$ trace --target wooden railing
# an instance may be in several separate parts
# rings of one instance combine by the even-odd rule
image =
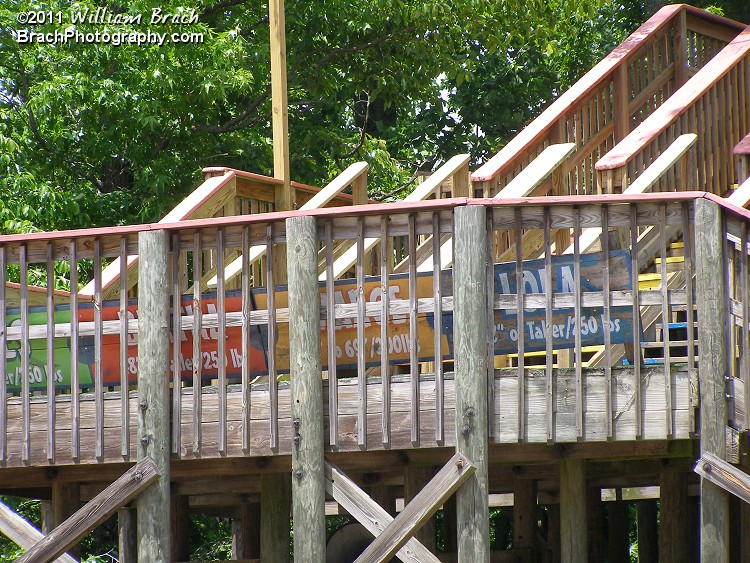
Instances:
[[[732,151],[735,146],[750,130],[750,100],[748,96],[748,79],[750,75],[750,28],[749,26],[716,55],[683,86],[596,164],[603,191],[610,193],[626,188],[679,135],[690,132],[699,133],[698,143],[691,162],[685,170],[676,169],[665,181],[678,189],[707,191],[724,196],[738,181]]]
[[[500,151],[474,173],[475,192],[489,197],[507,184],[521,171],[550,143],[573,142],[578,148],[562,174],[538,188],[534,195],[590,194],[598,192],[594,164],[667,100],[697,71],[707,64],[716,53],[744,29],[743,25],[685,5],[671,5],[663,8],[560,97],[540,116],[518,134]],[[692,129],[679,132],[698,132]]]
[[[294,429],[290,415],[288,293],[268,260],[265,288],[253,288],[248,261],[244,261],[237,292],[228,291],[220,273],[215,293],[202,293],[192,281],[204,274],[203,254],[211,250],[217,258],[263,244],[271,257],[286,244],[285,219],[302,214],[316,217],[318,245],[354,242],[357,249],[354,279],[320,282],[321,336],[329,447],[340,451],[453,445],[454,392],[453,271],[418,273],[414,259],[403,274],[389,276],[387,259],[382,259],[373,277],[365,276],[363,240],[376,237],[385,245],[402,236],[413,249],[419,237],[452,234],[455,209],[469,204],[486,209],[488,245],[469,249],[493,257],[499,240],[518,242],[529,232],[542,239],[540,260],[527,260],[516,243],[509,263],[485,266],[492,290],[487,296],[488,373],[489,435],[497,442],[557,442],[688,437],[695,430],[697,338],[691,329],[679,343],[663,328],[660,341],[661,362],[649,366],[643,362],[643,342],[655,337],[645,331],[644,308],[656,309],[662,328],[678,321],[692,327],[695,320],[693,278],[704,265],[697,261],[694,205],[709,196],[693,193],[648,194],[494,200],[438,200],[220,218],[123,228],[0,237],[0,302],[4,302],[6,281],[20,275],[21,310],[0,308],[5,359],[0,367],[0,459],[5,465],[91,463],[135,459],[138,402],[138,305],[123,296],[113,303],[103,300],[101,274],[93,276],[94,297],[89,301],[73,290],[68,309],[51,290],[42,309],[29,308],[27,273],[31,267],[52,273],[54,264],[64,261],[74,273],[84,261],[96,274],[108,260],[123,262],[138,251],[138,232],[161,229],[169,234],[170,295],[181,306],[171,308],[170,374],[172,393],[172,452],[180,458],[285,454],[293,447]],[[747,236],[750,214],[714,197],[724,218],[723,244],[727,316],[719,340],[732,342],[732,384],[747,384],[750,373],[746,296],[750,265]],[[650,230],[660,260],[657,288],[638,290],[639,257],[644,250],[643,233]],[[675,230],[685,256],[674,271],[665,258]],[[573,253],[553,250],[553,234],[559,230],[572,233]],[[603,360],[596,369],[585,368],[591,346],[603,346]],[[497,370],[495,360],[511,354],[517,358],[512,368]],[[558,367],[555,358],[564,352],[572,355],[571,368]],[[585,245],[587,228],[608,234]],[[617,345],[626,347],[625,362],[610,351]],[[176,274],[179,264],[189,264],[187,280]],[[530,353],[542,353],[536,365]]]

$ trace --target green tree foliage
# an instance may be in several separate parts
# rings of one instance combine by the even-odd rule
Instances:
[[[196,3],[198,23],[148,25],[153,9],[165,6],[153,0],[107,3],[107,16],[142,16],[141,24],[72,23],[72,17],[105,5],[94,0],[8,1],[0,9],[0,191],[0,228],[6,232],[116,224],[158,219],[198,183],[203,166],[222,165],[271,174],[269,38],[267,4],[259,0],[211,0]],[[288,0],[286,4],[292,174],[299,181],[321,184],[357,158],[370,161],[373,194],[395,194],[417,168],[430,169],[458,151],[470,151],[477,162],[496,149],[553,97],[618,42],[634,22],[622,21],[620,4],[611,0],[437,0],[426,2],[387,0],[354,3],[341,0]],[[202,42],[131,45],[84,41],[18,43],[18,31],[63,32],[186,32],[201,34]],[[51,12],[54,22],[36,26],[20,23],[17,16],[30,10]],[[170,4],[170,14],[182,10]]]

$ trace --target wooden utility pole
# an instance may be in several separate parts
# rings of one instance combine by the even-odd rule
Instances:
[[[292,401],[293,438],[292,459],[292,497],[295,561],[324,561],[326,552],[324,458],[324,433],[320,327],[320,301],[317,275],[318,269],[316,220],[312,217],[294,217],[286,220],[289,283],[288,288],[289,314],[289,358]]]
[[[149,458],[155,462],[160,478],[155,484],[137,498],[137,522],[138,560],[153,563],[168,563],[171,559],[170,524],[170,433],[169,416],[170,410],[168,382],[169,362],[169,293],[168,289],[169,239],[167,231],[147,231],[139,233],[139,301],[138,386],[139,396],[138,427],[138,461]]]
[[[716,202],[698,198],[695,202],[695,241],[696,263],[700,265],[696,270],[696,298],[699,330],[699,383],[701,412],[710,414],[700,418],[700,441],[701,454],[708,452],[722,459],[726,459],[726,448],[725,435],[727,423],[727,413],[725,377],[727,373],[727,344],[729,337],[724,330],[727,325],[727,284],[724,280],[724,260],[723,256],[724,238],[720,208]],[[723,563],[729,561],[729,498],[727,492],[705,479],[701,479],[700,515],[701,523],[701,562]]]
[[[456,451],[475,465],[477,471],[457,490],[458,560],[480,563],[490,561],[488,489],[488,400],[487,377],[488,364],[487,341],[487,278],[485,253],[475,251],[486,247],[486,209],[480,206],[456,207],[454,219],[454,289],[456,420]]]

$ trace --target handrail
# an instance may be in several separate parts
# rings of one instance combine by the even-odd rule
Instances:
[[[635,123],[660,103],[660,90],[667,99],[669,89],[676,90],[669,82],[675,82],[677,86],[686,81],[691,71],[704,62],[687,60],[685,56],[686,49],[676,48],[675,52],[658,53],[661,44],[670,44],[669,32],[673,28],[674,42],[684,43],[688,34],[704,36],[709,41],[721,45],[728,38],[745,29],[743,24],[682,4],[662,8],[545,110],[542,114],[520,132],[502,149],[476,171],[472,177],[474,183],[485,184],[495,181],[502,185],[527,164],[547,144],[566,141],[575,141],[579,148],[580,158],[571,164],[571,169],[580,168],[570,180],[579,182],[579,194],[583,186],[589,194],[595,190],[585,182],[592,172],[586,161],[587,157],[595,159],[627,135]],[[648,74],[648,80],[636,81],[637,74]],[[587,116],[592,116],[595,124],[591,131]],[[663,68],[655,66],[661,58],[665,59]],[[494,190],[487,184],[485,195]],[[581,148],[587,145],[591,150],[583,152]]]
[[[299,209],[304,210],[322,208],[341,193],[345,188],[356,183],[363,184],[365,197],[366,193],[367,172],[370,166],[365,162],[356,162],[349,166],[318,192]],[[243,256],[241,255],[224,268],[225,281],[231,279],[242,272]],[[258,245],[250,248],[247,259],[251,264],[266,254],[266,245]],[[218,280],[218,274],[208,280],[207,285],[210,289],[216,287]]]
[[[423,201],[429,197],[446,181],[452,178],[454,183],[454,195],[469,195],[468,169],[469,155],[465,154],[454,156],[444,164],[421,184],[411,193],[404,198],[403,203],[409,203]],[[357,259],[358,247],[356,243],[349,246],[335,261],[332,268],[333,278],[337,279],[353,266]],[[380,241],[378,237],[365,238],[363,252],[367,253]],[[319,275],[319,281],[325,281],[328,273],[325,271]]]
[[[689,107],[693,105],[724,77],[736,65],[750,52],[750,25],[728,45],[691,78],[684,86],[666,101],[661,106],[596,164],[596,170],[609,170],[624,166],[658,136],[679,119]]]
[[[686,189],[697,189],[723,195],[740,179],[732,163],[732,148],[750,128],[750,113],[745,88],[737,86],[750,72],[750,25],[702,69],[619,144],[596,164],[600,184],[625,186],[642,173],[643,168],[663,150],[670,139],[684,132],[696,132],[700,134],[695,160],[685,179]]]

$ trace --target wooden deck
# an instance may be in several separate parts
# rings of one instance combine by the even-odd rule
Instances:
[[[584,369],[585,404],[582,435],[577,433],[575,397],[576,374],[574,369],[554,369],[554,411],[550,417],[546,409],[546,375],[543,369],[526,368],[525,436],[518,435],[518,375],[515,369],[497,370],[495,376],[495,416],[493,421],[496,443],[551,443],[629,441],[637,439],[634,368],[621,367],[613,370],[610,423],[607,412],[607,383],[603,369]],[[279,418],[279,448],[275,451],[270,448],[270,416],[268,383],[254,383],[250,391],[248,450],[242,449],[244,428],[241,390],[237,384],[228,386],[226,421],[219,420],[217,387],[202,387],[201,441],[199,451],[194,451],[192,388],[183,388],[181,441],[177,458],[181,460],[288,455],[293,451],[290,383],[283,381],[278,384]],[[71,453],[71,396],[57,395],[55,427],[56,451],[55,465],[116,463],[136,460],[138,443],[137,433],[138,391],[130,391],[130,455],[122,456],[120,392],[107,392],[104,397],[104,455],[100,460],[95,457],[95,396],[91,393],[81,393],[80,407],[81,459],[74,460]],[[643,427],[640,438],[646,440],[689,439],[695,434],[695,410],[698,406],[697,373],[682,366],[673,366],[671,374],[671,412],[666,410],[666,389],[663,367],[644,367],[641,372],[642,414]],[[391,450],[420,448],[455,447],[455,394],[453,372],[445,375],[443,421],[443,440],[436,435],[435,378],[433,374],[420,375],[419,424],[419,444],[411,441],[411,375],[392,375],[390,416]],[[8,468],[47,464],[47,397],[38,396],[31,399],[31,459],[24,464],[21,454],[21,441],[12,438],[22,433],[20,398],[10,398],[8,405]],[[339,446],[332,450],[327,439],[326,450],[345,452],[361,451],[358,442],[358,384],[356,379],[346,378],[338,382],[338,408]],[[384,450],[381,377],[369,377],[367,394],[367,451]],[[227,451],[222,455],[218,449],[219,426],[226,423]],[[327,399],[324,405],[327,437],[329,432],[330,411]],[[673,420],[674,429],[671,435],[667,432],[668,415]],[[553,436],[551,442],[547,439],[548,424],[552,424]],[[328,396],[328,384],[324,380],[324,397]],[[608,423],[613,428],[612,437],[607,436]]]

